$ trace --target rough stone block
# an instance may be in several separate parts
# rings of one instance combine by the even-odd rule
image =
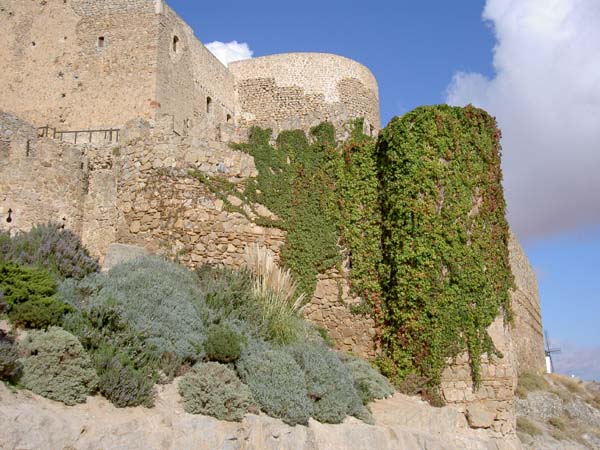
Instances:
[[[467,407],[467,418],[469,425],[473,428],[489,428],[491,427],[496,415],[495,413],[488,410],[485,406],[480,403],[473,403]]]

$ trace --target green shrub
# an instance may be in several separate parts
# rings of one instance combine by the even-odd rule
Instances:
[[[19,359],[17,348],[15,344],[14,339],[9,336],[4,334],[4,332],[0,330],[0,381],[7,381],[14,382],[18,380],[22,372],[22,365]]]
[[[236,364],[237,371],[244,383],[248,385],[255,399],[265,413],[273,417],[282,419],[286,423],[291,425],[302,424],[307,424],[308,420],[312,414],[313,408],[308,396],[305,378],[302,370],[291,355],[280,349],[273,348],[264,343],[256,342],[250,342],[243,352]]]
[[[247,319],[251,321],[252,317],[248,317],[252,303],[252,280],[248,271],[239,271],[228,268],[203,265],[196,269],[196,274],[198,278],[200,289],[205,295],[205,302],[215,313],[219,317],[225,320],[238,320]]]
[[[390,382],[367,362],[358,358],[353,357],[349,355],[344,355],[341,359],[350,372],[354,382],[354,386],[360,397],[364,405],[366,405],[375,399],[382,399],[390,396],[394,394],[394,389]]]
[[[90,354],[99,377],[98,390],[117,407],[138,406],[152,406],[154,394],[153,387],[161,372],[170,377],[175,375],[179,362],[173,363],[162,356],[154,346],[147,342],[144,335],[132,329],[119,315],[114,307],[101,305],[88,310],[66,315],[64,322],[64,327],[77,336],[84,347]]]
[[[167,357],[175,356],[180,361],[196,361],[202,357],[202,347],[205,336],[205,323],[209,321],[210,314],[198,285],[197,277],[182,266],[154,257],[147,257],[123,263],[115,267],[104,277],[94,276],[95,288],[87,301],[87,308],[110,307],[134,330],[143,334],[147,343],[155,347],[159,355]]]
[[[60,278],[75,278],[80,279],[92,272],[96,272],[100,269],[97,259],[91,257],[89,253],[82,244],[78,236],[71,231],[57,224],[50,223],[35,226],[28,232],[21,232],[9,239],[4,236],[1,244],[4,250],[2,259],[20,264],[41,266]]]
[[[283,305],[273,301],[273,296],[264,297],[257,294],[255,284],[256,278],[252,271],[248,270],[237,271],[225,268],[218,268],[203,266],[195,271],[199,277],[200,289],[205,295],[205,301],[212,311],[213,320],[243,323],[245,327],[252,335],[280,343],[293,341],[303,335],[307,329],[306,325],[293,306],[285,304],[284,307],[273,307],[273,305]]]
[[[8,303],[4,300],[4,295],[3,291],[0,291],[0,317],[8,311],[9,307]]]
[[[63,327],[76,336],[89,353],[94,354],[100,350],[109,347],[116,349],[120,353],[126,354],[136,368],[149,367],[159,368],[161,356],[156,348],[147,341],[144,334],[133,330],[123,318],[119,316],[118,312],[113,306],[101,305],[85,311],[79,311],[65,316]]]
[[[354,383],[349,371],[334,352],[319,344],[309,343],[302,343],[290,347],[289,351],[304,373],[308,396],[313,404],[313,417],[317,420],[324,423],[341,423],[346,416],[355,414],[358,406],[362,410],[363,403],[360,399],[354,387]]]
[[[50,274],[43,269],[32,268],[18,265],[13,263],[2,263],[0,267],[0,290],[3,294],[3,298],[9,307],[8,316],[14,325],[32,328],[45,328],[52,325],[60,325],[63,315],[71,309],[55,297],[56,284]]]
[[[241,421],[253,404],[252,395],[249,388],[241,382],[233,370],[224,365],[212,362],[195,365],[179,382],[179,391],[182,397],[185,411],[192,414],[202,414],[212,416],[220,420],[235,421]]]
[[[86,396],[97,388],[97,376],[89,357],[75,336],[58,327],[52,327],[47,331],[31,331],[20,345],[25,352],[29,355],[23,359],[23,375],[20,381],[24,387],[44,397],[63,402],[68,405],[85,402]]]
[[[155,393],[154,388],[156,376],[151,367],[147,368],[136,368],[127,355],[112,347],[100,348],[94,355],[94,362],[99,374],[98,387],[99,392],[118,408],[139,406],[153,407]]]
[[[205,353],[208,360],[224,363],[234,362],[240,357],[244,340],[243,336],[236,332],[228,324],[213,325],[209,328],[207,337],[204,346]]]

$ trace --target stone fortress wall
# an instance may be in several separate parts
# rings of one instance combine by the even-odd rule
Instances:
[[[150,119],[153,115],[157,66],[157,36],[159,27],[154,2],[149,0],[126,1],[120,0],[68,0],[28,1],[0,0],[0,89],[0,109],[14,113],[38,126],[48,125],[69,130],[116,127],[135,117]]]
[[[534,270],[531,265],[516,236],[511,232],[509,247],[510,262],[515,281],[515,287],[511,294],[514,323],[512,330],[512,338],[514,343],[516,360],[515,359],[516,370],[519,375],[528,372],[540,374],[545,373],[546,367],[545,361],[543,328],[537,280]]]
[[[78,233],[94,254],[103,258],[113,243],[130,244],[172,257],[193,268],[204,263],[240,266],[246,245],[257,242],[278,253],[285,240],[284,231],[257,225],[252,214],[270,216],[271,212],[257,204],[252,212],[233,212],[199,179],[190,175],[190,169],[209,176],[220,174],[241,187],[257,173],[251,156],[231,149],[225,141],[242,138],[250,125],[272,126],[276,133],[284,128],[309,128],[326,119],[339,126],[354,118],[365,117],[365,131],[375,133],[380,129],[377,84],[372,74],[360,64],[339,56],[319,54],[278,55],[234,63],[227,70],[194,36],[192,30],[161,0],[70,0],[22,1],[0,0],[0,58],[5,63],[0,75],[0,108],[13,114],[0,113],[0,229],[25,230],[37,223],[57,220]],[[453,361],[445,374],[441,389],[446,400],[467,413],[470,405],[487,410],[488,426],[503,434],[514,430],[513,395],[517,373],[543,370],[543,341],[535,276],[515,238],[510,240],[511,262],[516,281],[513,302],[516,323],[509,329],[499,320],[489,329],[494,341],[506,358],[483,363],[482,390],[473,391],[466,358]],[[378,329],[371,318],[352,314],[347,275],[332,270],[319,277],[316,291],[305,311],[310,320],[328,329],[338,348],[371,357],[379,351],[372,345]],[[48,124],[64,129],[120,128],[119,142],[75,144],[38,136],[36,128]],[[228,202],[236,205],[235,195]]]
[[[121,142],[102,145],[91,144],[69,144],[38,136],[34,128],[10,114],[0,114],[0,229],[19,230],[28,229],[34,224],[50,220],[62,222],[82,236],[83,242],[94,254],[104,258],[113,243],[128,244],[176,259],[192,268],[204,264],[222,264],[239,268],[246,246],[255,242],[267,247],[277,255],[285,240],[285,231],[258,225],[252,215],[229,210],[221,198],[215,195],[201,179],[190,174],[192,169],[206,176],[221,175],[241,187],[257,174],[253,159],[247,154],[233,150],[223,143],[177,134],[169,117],[151,124],[141,120],[129,122],[122,131]],[[537,363],[527,355],[543,355],[543,342],[539,338],[541,333],[535,323],[524,325],[516,320],[514,327],[506,326],[499,317],[489,330],[495,344],[505,356],[482,362],[482,385],[479,390],[473,389],[466,355],[451,362],[443,377],[442,393],[446,401],[468,415],[475,408],[477,417],[488,417],[485,428],[491,428],[501,435],[514,433],[514,393],[518,371],[538,370]],[[357,300],[350,295],[347,275],[333,269],[319,277],[316,292],[304,311],[308,319],[328,329],[338,348],[371,358],[379,353],[373,342],[378,332],[372,317],[354,314],[350,308]],[[511,261],[526,262],[511,244]],[[254,205],[261,216],[268,217],[272,214],[265,208]],[[513,296],[513,306],[516,298],[523,285],[518,283]],[[519,341],[527,345],[527,352],[523,356]],[[235,192],[227,199],[232,205],[236,203]],[[513,271],[521,270],[521,265],[513,265]],[[537,297],[531,297],[531,305],[538,301]]]
[[[156,97],[158,112],[174,116],[174,127],[181,134],[204,135],[208,133],[216,140],[220,126],[233,126],[235,109],[234,76],[194,35],[193,30],[164,3],[160,3],[158,47],[158,69],[156,83],[157,88]]]
[[[320,123],[323,119],[333,122],[336,128],[342,129],[345,122],[353,118],[360,117],[365,119],[366,132],[374,136],[380,129],[380,121],[378,87],[375,77],[367,68],[352,60],[336,55],[317,53],[294,53],[255,58],[231,63],[229,68],[236,78],[236,87],[239,98],[239,110],[238,119],[242,124],[257,125],[266,128],[273,128],[277,131],[284,129],[307,129]]]
[[[269,126],[276,131],[298,127],[307,129],[327,119],[340,126],[357,117],[366,118],[366,132],[376,133],[380,127],[377,81],[367,68],[349,59],[335,55],[303,53],[276,55],[235,63],[228,69],[196,38],[192,29],[162,0],[67,0],[25,1],[0,0],[0,58],[6,63],[0,74],[1,108],[24,118],[39,127],[49,125],[60,130],[77,130],[119,128],[133,118],[155,120],[166,114],[173,117],[175,131],[179,134],[224,139],[242,136],[252,125]]]

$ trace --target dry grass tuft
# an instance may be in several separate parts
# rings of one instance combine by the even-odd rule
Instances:
[[[523,373],[519,378],[516,393],[518,397],[522,398],[526,398],[529,392],[540,391],[550,391],[550,384],[545,380],[543,376],[532,373]]]
[[[292,340],[297,329],[296,323],[305,305],[305,294],[297,295],[297,285],[293,278],[289,269],[283,269],[278,266],[272,252],[264,247],[255,244],[245,248],[245,260],[247,268],[251,274],[253,279],[252,293],[260,308],[261,320],[267,327],[270,339],[282,342],[288,342]]]
[[[573,394],[579,395],[581,396],[586,394],[585,388],[580,380],[562,375],[556,374],[549,375],[552,380],[557,382],[564,387]]]
[[[542,430],[531,420],[522,416],[517,418],[517,431],[533,436],[540,435],[542,434]]]

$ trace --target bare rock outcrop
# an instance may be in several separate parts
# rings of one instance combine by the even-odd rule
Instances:
[[[13,391],[0,382],[0,448],[7,450],[54,450],[58,449],[81,450],[115,449],[142,450],[176,449],[223,450],[418,450],[517,450],[521,448],[517,438],[495,440],[487,431],[470,429],[464,415],[449,408],[433,408],[419,400],[398,394],[389,399],[376,402],[372,406],[377,425],[371,426],[352,418],[339,425],[322,424],[311,420],[308,426],[291,427],[278,420],[261,415],[247,415],[241,423],[222,422],[210,417],[186,414],[180,404],[175,384],[160,387],[154,409],[136,408],[117,409],[101,397],[89,397],[86,404],[70,407],[45,399],[26,391]]]

